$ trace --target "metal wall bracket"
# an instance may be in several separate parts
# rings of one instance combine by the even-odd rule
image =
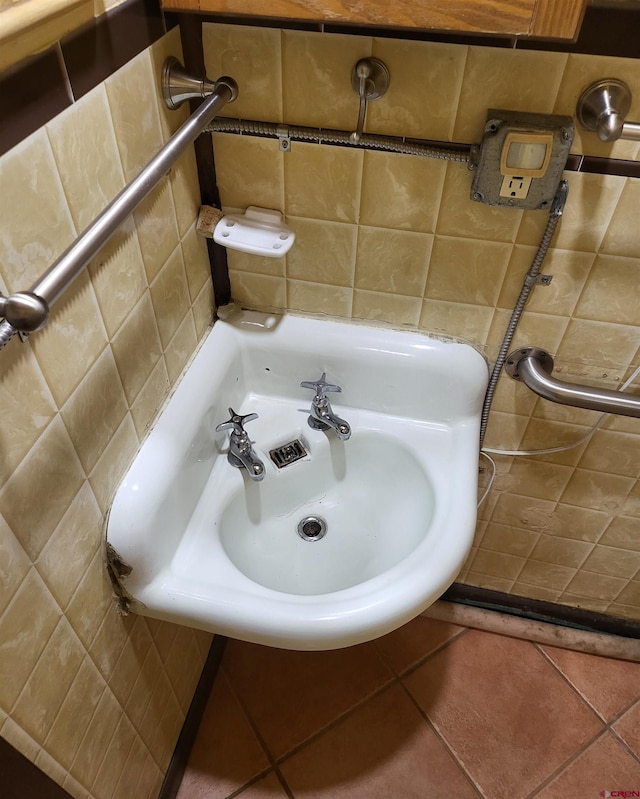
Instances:
[[[607,78],[589,85],[582,93],[578,101],[576,109],[576,117],[581,126],[587,130],[595,132],[601,141],[608,142],[624,139],[636,141],[640,140],[640,123],[628,122],[624,120],[631,106],[631,93],[629,88],[623,81],[613,78]]]

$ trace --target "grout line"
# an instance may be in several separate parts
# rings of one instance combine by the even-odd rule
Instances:
[[[484,792],[482,788],[473,778],[455,751],[428,717],[426,713],[418,703],[402,680],[400,678],[399,682],[401,688],[404,692],[425,723],[431,730],[457,765],[475,792],[484,799],[490,799]]]
[[[436,655],[443,651],[470,631],[470,628],[466,628],[454,636],[435,649],[416,663],[408,667],[396,676],[401,680],[411,675]]]
[[[549,776],[542,782],[529,794],[524,799],[532,799],[539,794],[541,790],[547,786],[563,773],[585,752],[603,736],[607,733],[607,728],[605,727],[593,738],[575,752]]]

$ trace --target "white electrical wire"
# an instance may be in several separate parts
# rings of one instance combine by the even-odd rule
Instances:
[[[485,500],[489,493],[493,483],[495,477],[496,471],[496,466],[495,462],[485,451],[481,451],[480,456],[484,457],[491,465],[491,473],[486,486],[482,495],[480,499],[478,500],[477,507],[480,507]]]
[[[495,455],[522,456],[531,456],[553,454],[570,450],[578,447],[589,440],[601,425],[605,417],[610,414],[605,413],[601,413],[597,418],[595,422],[583,436],[576,441],[565,445],[546,449],[530,450],[507,450],[483,447],[481,454],[491,453]],[[618,391],[624,392],[640,374],[640,366],[638,366],[627,380],[622,385]]]

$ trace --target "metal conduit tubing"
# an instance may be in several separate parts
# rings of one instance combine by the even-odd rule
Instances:
[[[356,144],[350,138],[352,133],[347,131],[309,127],[221,117],[213,121],[208,131],[291,139],[320,144],[337,144],[363,148],[381,149],[386,151],[465,163],[470,161],[472,145],[453,145],[449,148],[436,146],[426,142],[402,139],[389,136],[362,134]]]
[[[640,417],[640,396],[628,395],[618,391],[570,383],[553,378],[548,370],[544,368],[542,360],[533,352],[527,352],[517,363],[518,378],[529,388],[541,397],[556,403],[605,412],[634,417]]]
[[[494,394],[502,370],[510,349],[512,341],[530,293],[535,284],[558,223],[562,214],[568,193],[568,181],[562,180],[550,209],[546,226],[531,266],[524,279],[522,288],[511,315],[496,361],[492,370],[484,400],[481,417],[480,438],[480,449],[483,444]]]
[[[203,102],[132,182],[127,185],[93,222],[39,279],[29,290],[50,305],[55,303],[112,236],[125,219],[133,212],[167,173],[186,148],[207,128],[215,114],[237,95],[237,87],[231,79],[225,78],[216,82],[214,91]],[[4,347],[13,336],[20,332],[5,320],[0,325],[0,348]]]

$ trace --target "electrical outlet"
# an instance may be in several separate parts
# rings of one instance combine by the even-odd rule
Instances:
[[[531,185],[532,177],[527,177],[511,175],[506,175],[503,179],[500,191],[500,196],[504,197],[520,199],[526,199]]]

